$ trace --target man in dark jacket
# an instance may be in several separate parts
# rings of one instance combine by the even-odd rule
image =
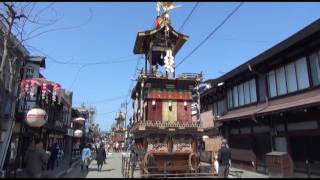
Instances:
[[[226,178],[228,177],[229,171],[230,163],[229,163],[231,159],[231,152],[229,148],[227,148],[227,141],[224,139],[223,138],[221,147],[218,152],[218,157],[217,157],[219,164],[219,168],[218,173],[219,177]]]
[[[98,171],[101,171],[102,170],[103,162],[105,161],[106,157],[106,153],[105,148],[103,144],[100,144],[99,148],[98,148],[96,156],[97,166]]]
[[[31,144],[28,149],[25,156],[26,169],[25,170],[28,177],[35,178],[41,178],[42,174],[43,166],[47,161],[49,157],[49,156],[43,148],[43,144],[42,141],[37,139],[37,140]]]

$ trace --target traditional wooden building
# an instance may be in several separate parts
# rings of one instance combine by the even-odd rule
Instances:
[[[320,20],[317,20],[300,31],[283,41],[252,59],[244,63],[227,73],[213,80],[208,81],[212,87],[201,94],[201,107],[202,113],[207,113],[214,124],[222,123],[222,126],[218,127],[220,134],[229,140],[229,145],[232,151],[232,164],[240,166],[254,171],[267,172],[265,154],[272,151],[283,151],[289,153],[294,162],[294,170],[297,172],[307,172],[306,162],[308,162],[312,173],[320,173],[320,169],[318,165],[320,158],[320,87]]]
[[[10,60],[2,63],[4,63],[2,75],[4,76],[0,81],[0,176],[3,177],[5,176],[8,164],[8,156],[7,152],[10,147],[12,132],[15,131],[16,121],[15,122],[16,104],[19,91],[19,85],[22,78],[25,63],[30,55],[29,51],[22,45],[16,37],[11,34],[8,43],[9,48],[7,50],[7,58]],[[4,40],[4,34],[7,30],[7,26],[0,20],[0,56],[1,62],[4,55],[4,48],[3,44]]]
[[[19,98],[16,108],[17,112],[15,117],[16,119],[16,126],[14,129],[11,141],[11,145],[8,151],[10,156],[14,157],[13,166],[13,170],[24,168],[24,156],[26,151],[33,139],[40,138],[44,141],[44,149],[48,149],[53,143],[57,143],[67,154],[70,148],[66,147],[71,143],[66,141],[70,138],[68,138],[68,128],[70,127],[71,117],[72,93],[65,90],[57,83],[48,80],[40,73],[40,69],[45,67],[45,57],[32,56],[27,60],[20,85]],[[28,111],[35,108],[39,108],[43,110],[48,118],[45,124],[40,127],[32,127],[27,122],[27,115]]]

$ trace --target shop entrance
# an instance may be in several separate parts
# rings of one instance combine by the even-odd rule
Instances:
[[[320,175],[320,136],[295,136],[289,138],[290,142],[291,150],[291,156],[294,162],[295,170],[295,171],[300,172],[306,173],[307,171],[307,166],[306,162],[307,160],[310,165],[310,173]]]

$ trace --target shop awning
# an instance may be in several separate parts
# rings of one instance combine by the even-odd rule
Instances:
[[[273,113],[277,113],[294,109],[303,108],[304,108],[316,105],[320,105],[320,89],[314,89],[316,90],[309,91],[295,95],[293,95],[286,97],[269,101],[268,104],[266,103],[255,105],[230,111],[226,114],[217,119],[219,120],[217,121],[222,121],[224,122],[233,120],[237,119],[237,120],[245,118],[249,118],[255,115],[259,116]]]
[[[258,105],[254,105],[247,107],[234,110],[228,112],[224,115],[220,117],[219,117],[217,121],[229,121],[238,119],[249,118],[253,116],[255,114],[253,113],[260,112],[258,111],[262,109],[267,105],[265,104],[260,104]]]
[[[258,113],[260,114],[273,113],[282,112],[280,111],[295,109],[300,108],[304,108],[316,105],[320,105],[320,89],[315,89],[317,90],[314,90],[296,95],[285,98],[277,99],[279,100],[270,101],[269,106],[263,110]]]

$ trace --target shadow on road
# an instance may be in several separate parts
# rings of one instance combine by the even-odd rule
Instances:
[[[89,170],[84,169],[79,171],[78,175],[77,173],[77,178],[86,178],[90,170],[91,172],[92,170],[91,171],[89,167]]]
[[[104,169],[106,170],[101,170],[101,172],[108,171],[112,171],[117,169]]]

